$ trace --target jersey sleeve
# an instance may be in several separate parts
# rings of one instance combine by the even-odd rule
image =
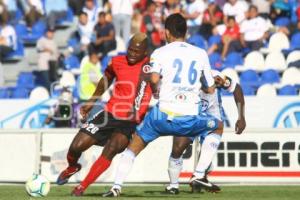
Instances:
[[[224,79],[225,80],[224,84],[222,88],[226,90],[231,93],[233,93],[235,90],[237,83],[229,77],[225,76]]]
[[[214,84],[214,79],[212,75],[211,67],[209,61],[208,56],[206,52],[204,52],[201,57],[202,58],[203,66],[203,77],[202,77],[207,87],[212,87]]]
[[[152,54],[150,58],[151,71],[149,72],[154,73],[162,74],[161,73],[162,69],[162,65],[160,59],[159,54],[156,49]]]

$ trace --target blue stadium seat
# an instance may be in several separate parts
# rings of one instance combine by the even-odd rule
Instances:
[[[277,71],[272,69],[270,69],[265,71],[264,71],[261,76],[261,81],[263,84],[268,83],[279,83],[280,81],[280,77]]]
[[[298,32],[292,35],[290,43],[291,47],[292,50],[299,49],[300,49],[300,32]]]
[[[67,42],[67,46],[69,47],[76,48],[79,43],[79,40],[77,38],[74,37],[70,38]]]
[[[65,68],[66,70],[70,70],[75,68],[79,68],[80,66],[80,62],[77,56],[73,55],[68,56],[67,58],[65,58],[64,62]]]
[[[254,96],[255,94],[255,88],[248,85],[241,85],[242,91],[243,89],[243,94],[246,96]]]
[[[10,97],[10,92],[8,88],[0,88],[0,99],[6,99]]]
[[[71,8],[69,8],[65,17],[62,18],[57,21],[57,25],[60,26],[70,26],[73,22],[74,14]]]
[[[258,74],[257,75],[256,71],[252,70],[248,70],[243,72],[242,72],[240,76],[240,81],[242,85],[247,85],[253,87],[257,87],[261,85],[260,82],[260,80]]]
[[[39,38],[43,36],[46,31],[46,25],[44,21],[40,20],[39,21],[35,23],[32,27],[31,31],[27,31],[26,36],[25,34],[22,38],[25,44],[35,44]]]
[[[16,61],[21,60],[24,56],[24,46],[22,42],[20,42],[22,41],[18,39],[17,42],[17,46],[16,50],[12,51],[12,52],[5,56],[4,60],[7,61]]]
[[[290,95],[298,95],[296,87],[291,85],[287,85],[283,87],[278,90],[278,94],[279,96]]]
[[[107,55],[106,56],[102,58],[101,63],[102,69],[101,67],[101,71],[103,74],[108,65],[112,57]]]
[[[226,57],[226,58],[224,62],[224,67],[226,68],[230,67],[228,68],[234,68],[238,65],[243,65],[243,58],[241,53],[236,52],[233,52],[229,53]]]
[[[205,49],[206,49],[206,42],[204,38],[200,35],[198,34],[194,34],[196,35],[193,35],[187,39],[187,42],[200,48]]]
[[[14,28],[18,37],[19,38],[23,38],[27,33],[27,28],[25,24],[24,24],[19,23],[15,25]]]
[[[278,26],[282,27],[285,26],[286,27],[290,25],[291,21],[288,17],[281,17],[277,19],[276,18],[275,25]]]
[[[25,88],[17,87],[18,88],[14,88],[12,91],[12,93],[11,98],[18,99],[30,98],[29,97],[30,92],[29,90]]]
[[[222,58],[220,54],[216,52],[215,52],[210,55],[209,56],[209,60],[211,65],[213,69],[220,70],[221,70],[223,65],[222,60]]]
[[[30,72],[21,72],[18,77],[17,84],[17,88],[23,88],[30,89],[30,90],[34,88],[35,86],[35,79],[34,75]]]
[[[215,44],[220,44],[221,42],[221,36],[219,35],[212,35],[208,40],[208,47],[210,47]]]

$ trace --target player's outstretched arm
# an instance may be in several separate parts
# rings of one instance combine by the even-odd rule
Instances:
[[[236,134],[241,134],[244,130],[246,126],[245,115],[244,116],[245,108],[245,104],[244,95],[242,89],[239,84],[236,84],[236,85],[235,89],[233,93],[235,102],[236,102],[237,107],[238,111],[238,119],[235,125]]]

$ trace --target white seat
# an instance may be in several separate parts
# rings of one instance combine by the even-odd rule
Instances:
[[[300,60],[300,52],[298,49],[297,51],[293,51],[290,53],[289,54],[286,61],[288,67],[289,64],[298,60]]]
[[[224,75],[229,77],[236,82],[239,83],[239,77],[237,71],[231,68],[228,68],[224,69],[221,73]]]
[[[276,89],[273,85],[269,84],[265,84],[263,85],[258,88],[256,96],[261,97],[275,97],[277,94]]]
[[[290,43],[288,38],[284,33],[278,32],[276,33],[274,33],[270,38],[268,47],[268,51],[271,52],[279,52],[284,49],[289,49],[290,47]]]
[[[31,92],[29,98],[31,100],[35,101],[39,101],[49,99],[49,94],[48,90],[44,87],[39,86],[39,87],[34,88]]]
[[[252,51],[246,55],[244,63],[244,67],[245,69],[249,69],[260,70],[260,71],[264,70],[265,64],[265,62],[264,57],[262,53],[258,51]]]
[[[285,59],[284,55],[280,52],[272,52],[268,54],[265,61],[265,69],[272,69],[276,70],[281,71],[285,70],[287,67],[285,60]]]
[[[73,73],[72,73],[69,71],[63,71],[62,76],[59,82],[60,86],[65,87],[74,87],[76,85],[76,81],[74,76]]]
[[[286,85],[290,84],[292,85],[296,84],[300,84],[300,70],[295,67],[291,67],[287,69],[283,72],[283,73],[281,81],[282,84]]]

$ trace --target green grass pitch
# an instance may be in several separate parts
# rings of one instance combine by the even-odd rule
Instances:
[[[159,186],[132,186],[124,187],[122,197],[116,199],[121,200],[166,200],[187,200],[191,199],[210,200],[300,200],[300,186],[222,186],[222,192],[217,194],[203,193],[191,194],[188,186],[182,186],[181,191],[179,195],[170,195],[163,193],[164,185]],[[19,185],[15,186],[0,186],[0,200],[27,200],[31,199],[68,200],[74,199],[85,200],[96,200],[103,199],[100,194],[108,190],[110,186],[92,186],[86,191],[84,196],[79,198],[70,196],[70,193],[73,187],[69,186],[52,186],[51,190],[47,197],[41,198],[30,198],[26,193],[23,185]]]

